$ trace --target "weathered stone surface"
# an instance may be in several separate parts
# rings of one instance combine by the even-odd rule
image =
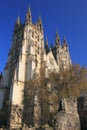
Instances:
[[[68,46],[65,40],[64,41],[62,46],[61,47],[60,40],[58,33],[56,35],[55,44],[53,48],[48,51],[48,53],[46,53],[46,49],[44,46],[44,36],[41,19],[38,20],[36,24],[32,23],[31,17],[31,13],[30,8],[26,14],[26,19],[24,24],[21,24],[20,19],[18,18],[14,27],[14,30],[12,40],[12,46],[9,52],[8,56],[8,60],[5,67],[3,76],[0,75],[0,79],[1,79],[2,76],[2,85],[0,80],[0,109],[3,109],[3,102],[4,102],[8,101],[12,107],[10,113],[9,121],[8,122],[11,128],[20,129],[18,128],[22,127],[22,118],[22,112],[21,108],[17,106],[24,106],[22,107],[25,108],[26,107],[23,101],[24,99],[26,83],[28,83],[28,81],[32,79],[36,76],[39,76],[40,74],[41,67],[44,66],[46,74],[46,77],[50,75],[48,74],[53,71],[58,72],[59,72],[59,69],[64,68],[68,68],[71,64],[71,59],[69,53]],[[32,115],[35,121],[31,121],[32,124],[34,124],[34,126],[39,126],[40,118],[40,107],[37,106],[37,104],[34,108],[34,112],[33,113],[31,109],[29,109],[30,116],[28,114],[25,122],[23,122],[27,125],[31,123],[30,122],[30,120],[33,120],[31,117]],[[57,109],[56,105],[54,103],[50,102],[50,112],[53,113],[55,112],[55,108]],[[9,90],[8,98],[6,95],[4,90],[3,92],[3,87],[6,91],[7,94],[8,90],[6,89],[10,89]],[[26,123],[28,119],[29,122],[27,123]],[[5,98],[6,96],[7,98],[7,99]],[[25,109],[23,111],[24,113]],[[28,117],[28,115],[29,116],[29,120]]]
[[[70,98],[62,99],[60,104],[59,102],[59,109],[58,113],[54,116],[54,118],[51,123],[51,126],[50,126],[47,124],[46,123],[43,127],[42,125],[41,128],[37,128],[30,125],[31,126],[26,126],[28,125],[24,124],[22,130],[87,130],[87,96],[82,96],[84,97],[79,97],[78,100],[75,98]],[[19,118],[21,118],[19,110],[19,107],[15,106],[12,108],[12,112],[11,119],[12,119],[11,122],[12,126],[15,126],[15,130],[18,130],[18,122],[16,121],[19,121],[19,126],[20,124],[21,123]],[[14,118],[12,118],[12,117],[16,117]],[[4,128],[1,129],[4,130]],[[14,114],[15,116],[12,115]],[[17,125],[17,129],[16,127]]]
[[[10,115],[10,128],[13,129],[17,129],[21,128],[22,124],[22,117],[23,113],[22,108],[16,105],[12,105]]]
[[[55,129],[58,130],[80,130],[80,122],[78,113],[77,104],[77,99],[73,98],[67,98],[62,100],[63,110],[61,106],[61,109],[57,114],[55,118]]]
[[[85,96],[79,97],[78,100],[78,111],[80,119],[81,130],[87,130],[87,95]]]
[[[25,84],[24,82],[28,81],[33,78],[34,74],[39,74],[42,63],[46,65],[46,76],[47,76],[49,72],[54,71],[58,72],[62,65],[65,68],[71,64],[70,56],[68,50],[68,49],[64,43],[65,46],[58,45],[57,42],[59,39],[57,34],[55,45],[56,45],[53,50],[54,51],[50,51],[47,55],[44,50],[44,46],[43,33],[38,30],[37,25],[35,26],[32,22],[29,26],[25,24],[21,30],[14,33],[12,45],[12,47],[9,53],[8,60],[7,64],[6,65],[4,74],[2,87],[5,88],[9,85],[10,91],[10,100],[12,104],[10,105],[14,104],[11,109],[9,123],[11,128],[17,130],[21,128],[23,123],[25,123],[23,127],[22,129],[25,130],[54,130],[52,129],[59,130],[80,130],[80,123],[81,125],[81,130],[87,130],[87,116],[86,118],[87,112],[87,97],[82,97],[78,98],[78,102],[77,104],[77,99],[73,98],[62,99],[59,105],[59,110],[54,119],[51,123],[52,127],[47,124],[40,128],[34,128],[41,125],[39,124],[41,117],[41,113],[40,106],[36,104],[36,106],[34,106],[34,111],[32,107],[28,110],[30,111],[25,113],[31,113],[26,115],[28,117],[25,119],[29,121],[26,123],[27,121],[23,122],[22,117],[22,110],[19,106],[25,104],[22,104],[24,88],[25,88]],[[54,114],[55,112],[55,108],[57,112],[58,106],[55,105],[53,100],[53,103],[52,100],[49,95],[49,103],[51,104],[49,108],[50,109],[50,113]],[[1,110],[3,106],[4,96],[4,92],[2,88],[0,88],[0,108]],[[36,127],[30,127],[29,128],[28,122],[30,124],[30,120],[32,120],[31,123]],[[51,95],[51,97],[55,97],[55,95]],[[14,105],[17,104],[18,106]],[[79,111],[79,116],[78,114]],[[45,119],[48,117],[44,118]],[[34,122],[33,120],[34,117]]]
[[[47,124],[46,123],[43,127],[42,125],[42,130],[53,130],[53,128]]]

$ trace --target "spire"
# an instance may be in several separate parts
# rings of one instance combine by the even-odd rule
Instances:
[[[46,52],[47,54],[49,51],[49,49],[48,40],[46,36],[45,46]]]
[[[16,26],[19,27],[21,23],[19,15],[16,21]]]
[[[46,39],[45,46],[48,47],[48,40],[46,36]]]
[[[67,44],[66,38],[64,36],[63,46],[67,46],[65,47],[69,46]]]
[[[31,21],[32,23],[32,17],[30,7],[29,5],[26,15],[26,24],[30,23]]]
[[[43,30],[42,21],[41,17],[39,16],[37,24],[37,27],[41,30]]]
[[[55,46],[58,47],[60,46],[60,39],[57,31],[56,33],[56,37],[55,42]]]
[[[15,31],[20,28],[21,24],[21,22],[19,16],[18,17],[15,24],[14,28],[14,32]]]

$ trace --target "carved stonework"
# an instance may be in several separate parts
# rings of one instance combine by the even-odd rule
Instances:
[[[12,40],[12,46],[9,52],[8,56],[8,60],[4,70],[4,75],[0,74],[0,109],[6,109],[6,110],[8,117],[7,123],[10,128],[16,130],[20,129],[21,126],[22,128],[22,123],[25,124],[23,129],[27,130],[26,124],[27,125],[33,124],[36,128],[40,125],[41,121],[41,111],[42,113],[41,105],[38,98],[39,97],[38,92],[35,98],[35,102],[30,103],[31,101],[27,104],[24,101],[28,92],[25,91],[26,86],[28,85],[28,81],[33,80],[40,77],[41,71],[44,67],[44,72],[46,72],[46,77],[48,78],[50,73],[53,71],[57,73],[58,73],[61,68],[69,68],[69,65],[71,65],[71,61],[66,40],[64,39],[63,47],[60,43],[60,39],[57,32],[56,36],[55,43],[55,44],[50,50],[48,43],[47,44],[48,48],[44,48],[44,35],[42,23],[41,18],[34,24],[32,21],[31,13],[30,9],[29,9],[26,15],[26,19],[24,24],[20,23],[20,19],[18,18],[14,27],[14,30]],[[50,109],[50,113],[54,113],[55,109],[57,110],[56,103],[53,103],[50,98],[50,108],[48,108],[47,111]],[[60,102],[60,110],[66,110],[64,105],[63,102]],[[34,96],[32,99],[31,96],[28,100],[33,99],[34,101]],[[2,91],[5,89],[6,90],[6,94]],[[10,105],[12,106],[7,108],[6,105]],[[55,95],[52,95],[52,96],[54,100]],[[12,105],[13,103],[17,104],[19,105]],[[20,104],[23,105],[23,109],[20,105]],[[32,88],[31,94],[34,90]],[[51,88],[49,88],[50,90],[51,92]]]
[[[22,107],[20,107],[16,105],[12,105],[11,109],[10,118],[10,127],[13,128],[21,128],[22,126],[22,118],[23,112]]]
[[[40,125],[41,113],[41,107],[39,103],[38,94],[35,96],[35,100],[34,104],[35,102],[34,109],[34,126],[37,127]]]

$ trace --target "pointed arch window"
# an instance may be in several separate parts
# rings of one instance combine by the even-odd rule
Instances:
[[[34,39],[34,32],[32,30],[32,36]]]

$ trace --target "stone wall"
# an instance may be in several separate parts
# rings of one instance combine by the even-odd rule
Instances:
[[[81,130],[87,130],[87,95],[85,96],[79,97],[78,100],[78,111],[80,119]]]
[[[51,121],[49,125],[48,124],[42,125],[39,126],[39,128],[33,125],[34,126],[29,125],[28,127],[25,123],[23,123],[23,127],[20,129],[25,130],[87,130],[87,96],[84,96],[80,97],[78,99],[76,98],[68,98],[62,99],[59,103],[59,108],[58,112],[54,115],[52,120]],[[19,118],[16,119],[18,120],[21,117],[19,115],[20,111],[19,113],[19,108],[14,107],[15,110],[16,108],[15,113],[13,112],[14,113],[16,117],[19,116]],[[15,122],[16,118],[15,118],[13,122]],[[31,120],[31,117],[30,118]]]
[[[11,107],[10,114],[10,128],[13,129],[17,129],[22,127],[22,117],[23,111],[22,107],[16,105],[12,105]]]
[[[80,130],[80,122],[78,113],[77,104],[77,99],[73,98],[65,98],[67,99],[62,99],[59,107],[59,110],[56,116],[55,117],[54,122],[54,126],[56,130]]]

